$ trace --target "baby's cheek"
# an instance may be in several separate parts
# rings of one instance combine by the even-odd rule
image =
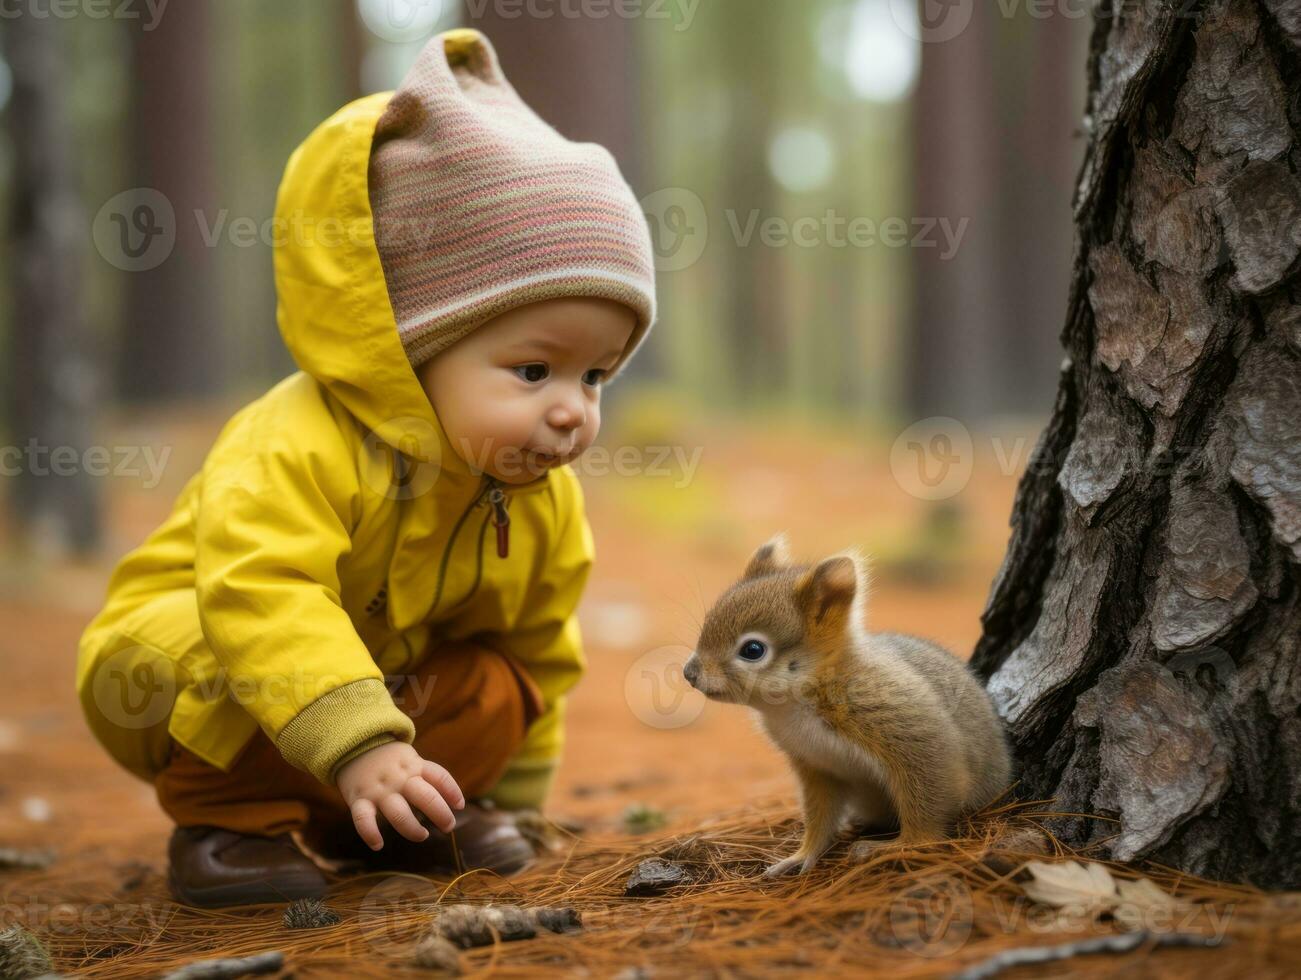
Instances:
[[[588,412],[586,421],[583,427],[582,433],[582,437],[586,445],[591,445],[595,440],[599,433],[601,422],[599,404],[591,407]]]
[[[499,402],[487,404],[484,411],[477,420],[476,431],[476,449],[483,455],[492,456],[503,451],[508,452],[519,445],[517,424],[514,413],[509,410],[509,406]]]

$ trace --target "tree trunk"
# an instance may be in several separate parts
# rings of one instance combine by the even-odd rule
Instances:
[[[913,323],[908,335],[908,408],[916,417],[950,415],[968,419],[1008,409],[1002,398],[1011,388],[998,377],[1007,360],[999,271],[1001,265],[998,233],[999,165],[994,33],[999,11],[986,1],[975,6],[970,23],[956,38],[922,45],[922,70],[911,106],[914,120],[913,214],[925,217],[944,217],[955,223],[971,217],[963,245],[954,255],[942,260],[939,248],[910,249],[913,266]]]
[[[366,43],[358,14],[356,0],[337,0],[340,68],[343,78],[344,101],[350,101],[363,96],[362,68],[366,47]]]
[[[224,368],[216,286],[217,251],[204,238],[204,227],[216,229],[223,216],[216,205],[210,79],[211,20],[216,8],[207,3],[174,4],[150,31],[133,26],[134,61],[133,119],[136,184],[162,194],[172,206],[176,221],[174,250],[161,264],[130,273],[127,310],[120,353],[120,394],[126,402],[141,404],[184,400],[213,395],[222,388]],[[225,214],[226,223],[243,216]]]
[[[973,662],[1006,719],[1018,758],[1020,796],[1057,799],[1056,810],[1102,817],[1061,818],[1054,829],[1072,844],[1095,842],[1116,859],[1149,858],[1203,875],[1291,887],[1301,885],[1301,438],[1301,284],[1297,279],[1301,234],[1301,149],[1301,13],[1295,0],[1228,0],[1131,3],[1109,0],[1097,12],[1089,65],[1089,147],[1076,196],[1076,258],[1063,341],[1068,352],[1053,413],[1017,493],[1008,554],[992,588]]]
[[[788,394],[787,362],[792,353],[782,312],[788,268],[778,249],[742,245],[722,212],[732,210],[735,224],[744,225],[752,213],[762,220],[775,213],[778,196],[766,163],[777,122],[774,115],[780,100],[779,56],[783,25],[790,22],[775,7],[756,17],[748,0],[731,0],[715,7],[715,25],[725,25],[728,36],[721,44],[717,54],[731,83],[726,134],[727,156],[722,166],[721,208],[706,202],[719,213],[716,219],[727,231],[721,244],[725,273],[720,287],[726,290],[726,315],[717,328],[724,339],[729,374],[733,380],[730,395],[743,410],[761,407]]]
[[[30,543],[49,553],[92,551],[103,529],[100,502],[87,451],[92,448],[98,383],[95,354],[83,307],[82,278],[88,218],[78,196],[75,147],[68,115],[70,66],[65,55],[63,23],[29,14],[6,21],[2,32],[13,77],[13,96],[8,119],[14,157],[11,241],[13,296],[12,339],[6,373],[11,384],[12,446],[22,453],[11,488],[11,504],[20,525],[28,529]]]

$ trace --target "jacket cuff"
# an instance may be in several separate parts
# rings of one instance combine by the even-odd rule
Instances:
[[[554,781],[557,765],[553,759],[536,762],[516,762],[512,764],[491,791],[485,795],[499,808],[508,810],[531,809],[542,810]]]
[[[290,764],[311,774],[324,784],[333,785],[332,777],[339,765],[366,750],[389,740],[414,741],[415,729],[412,720],[395,705],[383,681],[377,678],[364,678],[339,687],[317,699],[296,715],[281,731],[274,742],[281,754]]]

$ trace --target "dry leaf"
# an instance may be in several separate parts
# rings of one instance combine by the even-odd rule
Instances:
[[[1128,880],[1114,878],[1105,866],[1091,862],[1064,861],[1052,863],[1030,862],[1025,866],[1033,878],[1022,886],[1028,897],[1039,903],[1056,908],[1086,908],[1098,913],[1111,912],[1119,923],[1128,930],[1151,929],[1156,916],[1168,917],[1185,906],[1149,879]]]
[[[1083,907],[1104,910],[1113,907],[1117,899],[1116,882],[1105,867],[1096,863],[1082,864],[1076,861],[1048,862],[1030,861],[1026,866],[1033,879],[1021,885],[1027,896],[1036,902],[1056,908]]]
[[[1118,882],[1118,901],[1113,911],[1116,919],[1128,930],[1151,929],[1154,914],[1170,915],[1184,906],[1150,880],[1143,878],[1135,881],[1122,880]]]

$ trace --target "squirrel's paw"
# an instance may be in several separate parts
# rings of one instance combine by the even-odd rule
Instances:
[[[849,862],[854,864],[866,862],[883,849],[894,844],[894,840],[877,840],[861,839],[853,842],[848,849],[847,856]]]
[[[922,847],[943,839],[942,833],[931,837],[921,835],[901,836],[885,839],[861,839],[853,842],[847,852],[847,858],[850,863],[863,863],[873,858],[882,851]]]
[[[806,856],[802,853],[798,853],[768,866],[764,873],[765,877],[774,878],[790,874],[803,874],[810,870],[816,862],[816,856]]]

